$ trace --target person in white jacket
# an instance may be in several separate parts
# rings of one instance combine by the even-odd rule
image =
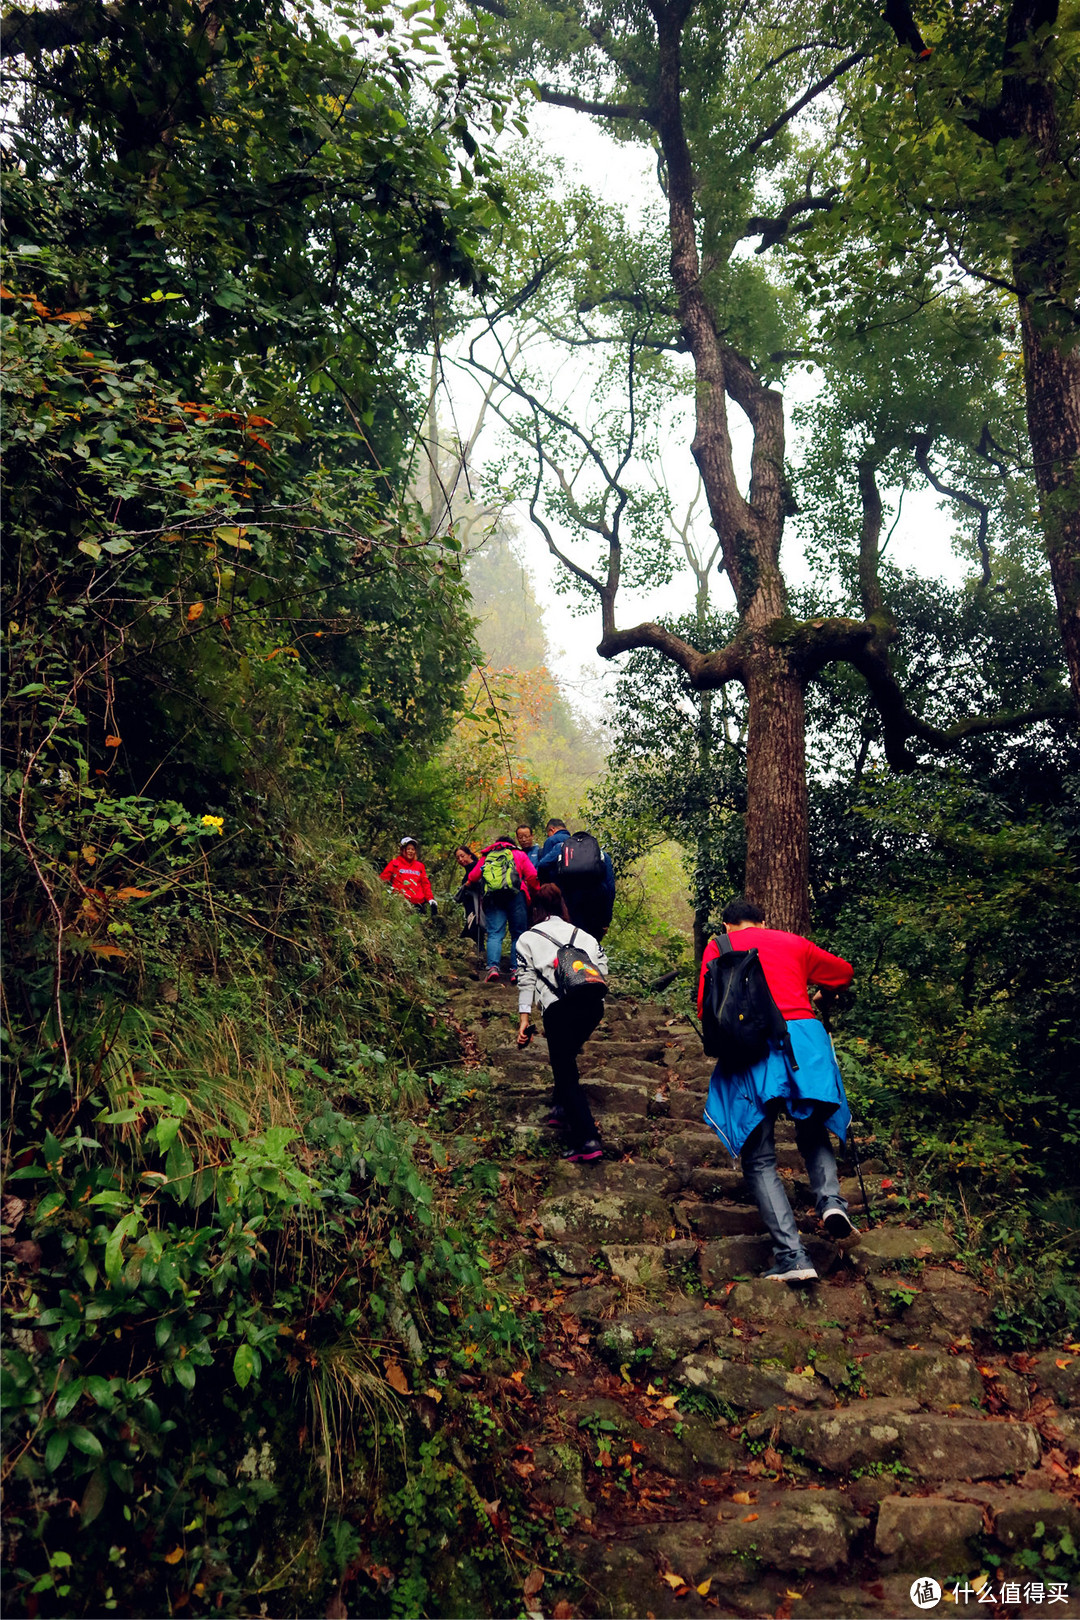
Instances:
[[[562,894],[555,884],[540,884],[534,894],[529,927],[517,940],[518,970],[519,1048],[529,1045],[529,1018],[535,998],[540,1001],[553,1079],[554,1107],[548,1123],[563,1129],[571,1146],[565,1157],[574,1162],[590,1163],[602,1159],[603,1149],[586,1095],[581,1087],[577,1059],[585,1043],[603,1016],[603,994],[591,993],[560,998],[555,987],[555,966],[558,947],[574,942],[607,977],[608,964],[600,943],[589,933],[570,924]]]

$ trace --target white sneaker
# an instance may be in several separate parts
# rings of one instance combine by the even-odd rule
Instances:
[[[858,1230],[850,1219],[845,1211],[839,1208],[833,1208],[826,1211],[823,1216],[823,1225],[828,1236],[838,1242],[857,1234]]]
[[[776,1280],[790,1283],[799,1282],[810,1282],[819,1280],[819,1275],[814,1267],[808,1263],[804,1265],[775,1265],[762,1274],[765,1280]]]

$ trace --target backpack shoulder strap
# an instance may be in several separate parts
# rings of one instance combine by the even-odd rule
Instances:
[[[721,955],[733,953],[735,949],[727,932],[715,937],[715,942]]]

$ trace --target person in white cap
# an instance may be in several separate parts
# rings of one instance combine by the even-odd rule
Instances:
[[[411,904],[418,909],[429,907],[432,915],[437,914],[437,906],[425,866],[419,859],[417,840],[410,834],[400,839],[400,854],[389,862],[380,875],[381,879],[389,884],[393,892],[399,893]]]

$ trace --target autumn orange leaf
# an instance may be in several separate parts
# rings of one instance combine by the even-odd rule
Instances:
[[[188,609],[186,617],[188,622],[195,622],[203,613],[205,604],[200,601],[191,604]]]
[[[184,1550],[182,1546],[177,1546],[168,1553],[164,1555],[164,1561],[170,1565],[174,1565],[179,1562],[183,1555]]]
[[[702,1582],[696,1586],[696,1590],[700,1596],[705,1597],[707,1596],[711,1587],[712,1577],[708,1577]]]
[[[741,1522],[748,1523],[756,1521],[759,1517],[758,1513],[754,1513],[743,1517]]]
[[[1066,1358],[1056,1358],[1055,1365],[1060,1369],[1064,1369],[1071,1363],[1072,1357]]]
[[[121,746],[122,738],[116,734],[108,734],[104,740],[104,746],[108,748],[115,748]]]
[[[396,1361],[388,1360],[386,1367],[386,1377],[392,1388],[400,1394],[405,1395],[410,1392],[407,1378],[401,1367]]]
[[[688,1585],[682,1576],[669,1571],[663,1574],[663,1579],[673,1590]]]
[[[733,1494],[730,1501],[742,1505],[750,1505],[753,1501],[752,1495],[746,1491],[741,1491]]]

